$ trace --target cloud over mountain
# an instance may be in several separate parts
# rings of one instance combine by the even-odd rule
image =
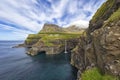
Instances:
[[[85,25],[86,28],[88,26],[88,22],[91,18],[95,12],[98,8],[105,0],[1,0],[0,5],[0,36],[4,36],[0,38],[0,40],[11,39],[23,39],[28,35],[26,34],[33,33],[37,33],[42,27],[44,23],[51,23],[56,24],[62,26],[66,26],[74,23],[78,23],[81,25]]]

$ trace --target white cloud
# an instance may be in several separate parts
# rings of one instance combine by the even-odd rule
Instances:
[[[7,34],[8,36],[4,36],[4,34],[6,34],[6,33],[3,33],[0,32],[2,36],[0,37],[4,37],[4,41],[6,39],[7,41],[7,37],[9,41],[9,39],[20,40],[18,39],[22,40],[26,38],[28,34],[33,34],[33,32],[25,30],[18,29],[14,27],[1,24],[0,25],[0,30],[6,30],[7,32]],[[9,32],[9,33],[8,34],[8,32]],[[1,40],[1,39],[0,38],[0,40]]]
[[[18,33],[20,35],[16,38],[20,37],[22,34],[21,39],[23,35],[23,40],[25,36],[30,33],[37,33],[42,27],[44,23],[48,22],[57,24],[64,27],[65,26],[71,25],[73,24],[80,25],[83,27],[88,27],[88,23],[91,18],[95,12],[98,8],[105,0],[71,0],[39,0],[39,3],[38,0],[1,0],[0,5],[0,24],[4,24],[2,26],[4,25],[4,27],[0,27],[4,29],[4,32],[6,29],[6,33],[9,28],[12,32],[11,34],[15,33],[17,37]],[[1,21],[6,23],[5,24],[1,23]],[[14,24],[15,26],[10,25],[10,24]],[[96,3],[94,2],[96,1]],[[88,12],[90,13],[87,13]]]
[[[77,20],[79,21],[75,21],[69,24],[64,26],[64,27],[68,27],[72,25],[76,25],[78,27],[83,28],[87,28],[89,24],[89,22],[87,21],[81,20]]]

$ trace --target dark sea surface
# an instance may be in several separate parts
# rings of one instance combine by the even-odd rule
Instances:
[[[26,49],[24,48],[11,48],[14,46],[18,44],[23,43],[22,41],[0,41],[0,80],[76,80],[76,69],[73,68],[70,64],[70,54],[64,54],[64,53],[57,55],[46,55],[43,53],[42,53],[39,55],[34,57],[28,56],[30,55],[24,54],[26,53]]]

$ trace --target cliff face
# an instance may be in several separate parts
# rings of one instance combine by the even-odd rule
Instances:
[[[71,59],[71,64],[78,68],[78,79],[80,79],[81,73],[85,71],[85,70],[93,67],[97,67],[104,73],[113,75],[118,76],[120,76],[120,0],[107,0],[98,10],[93,17],[89,24],[89,27],[87,31],[86,30],[86,35],[81,36],[81,39],[80,37],[79,42],[75,49],[73,51]]]
[[[32,55],[33,56],[39,54],[39,52],[45,52],[47,54],[57,54],[61,53],[65,51],[65,40],[67,44],[67,52],[70,52],[71,49],[72,51],[73,47],[74,49],[78,42],[77,38],[78,39],[77,37],[73,39],[61,39],[53,40],[49,42],[51,45],[46,45],[46,43],[42,40],[40,40],[32,46],[33,47],[29,49],[28,54]]]
[[[27,53],[33,56],[38,54],[39,52],[43,52],[43,51],[47,54],[58,54],[64,51],[65,51],[65,40],[67,45],[66,46],[68,52],[72,50],[77,45],[78,41],[78,39],[81,33],[82,33],[81,31],[77,32],[73,32],[69,30],[66,30],[66,28],[62,28],[56,25],[52,24],[46,24],[42,27],[44,28],[37,34],[30,34],[25,41],[26,46],[31,47],[28,51]],[[72,27],[72,30],[74,30],[77,28],[73,29]]]

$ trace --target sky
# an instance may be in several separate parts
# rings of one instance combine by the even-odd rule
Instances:
[[[80,27],[88,28],[89,21],[97,10],[106,0],[0,0],[0,40],[24,40],[27,36],[28,34],[32,34],[36,33],[41,30],[44,24],[47,23],[59,25],[61,27],[66,27],[70,25],[74,25],[74,24]]]

